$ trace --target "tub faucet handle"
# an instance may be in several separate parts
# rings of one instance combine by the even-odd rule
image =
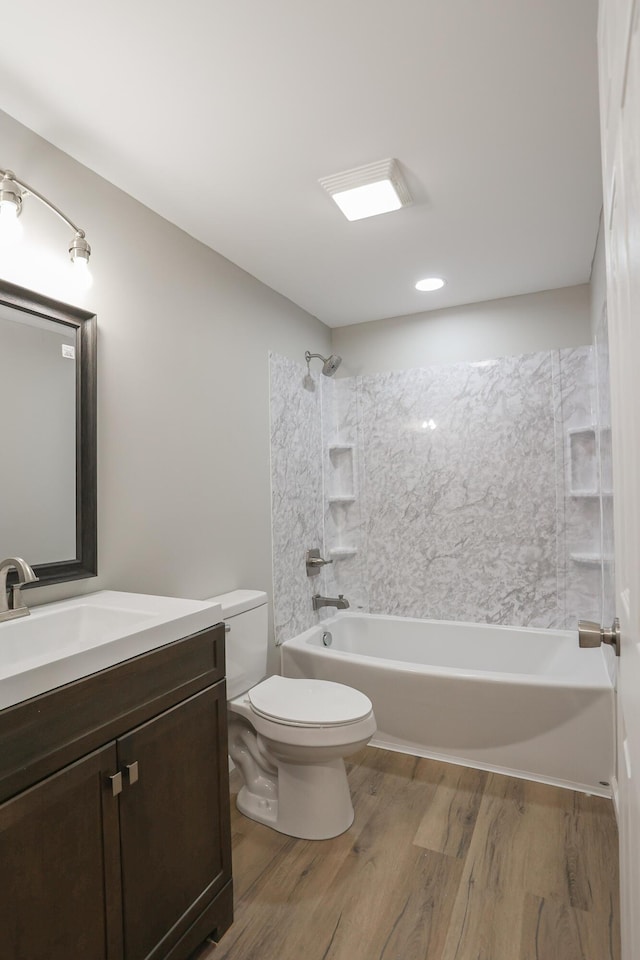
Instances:
[[[319,549],[314,548],[307,551],[306,562],[306,566],[307,576],[314,576],[319,573],[321,568],[325,565],[332,564],[334,560],[327,560],[321,557]]]

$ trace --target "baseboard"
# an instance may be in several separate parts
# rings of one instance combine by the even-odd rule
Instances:
[[[491,764],[472,761],[452,755],[433,752],[418,748],[413,744],[408,745],[395,741],[390,741],[374,736],[370,742],[370,746],[439,761],[486,771],[521,779],[542,783],[591,795],[612,798],[612,790],[610,786],[595,785],[587,784],[543,776],[530,772]]]

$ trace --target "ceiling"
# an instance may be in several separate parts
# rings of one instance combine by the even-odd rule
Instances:
[[[601,204],[595,35],[597,0],[230,0],[140,0],[78,5],[77,0],[23,0],[11,7],[10,33],[21,41],[3,45],[0,78],[4,109],[18,120],[332,327],[586,282],[589,277]],[[318,183],[319,178],[390,157],[399,160],[415,202],[410,207],[349,224]],[[414,281],[431,274],[443,276],[448,284],[438,293],[417,293]],[[13,165],[0,146],[0,167]]]

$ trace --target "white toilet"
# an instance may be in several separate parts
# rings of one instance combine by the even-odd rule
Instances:
[[[312,840],[328,839],[343,833],[353,822],[354,815],[343,758],[365,746],[377,728],[371,702],[362,692],[342,684],[318,680],[292,679],[274,675],[265,680],[268,645],[267,595],[262,591],[237,590],[209,600],[221,604],[226,627],[226,665],[229,731],[229,752],[244,781],[237,799],[238,809],[247,816],[287,835]]]

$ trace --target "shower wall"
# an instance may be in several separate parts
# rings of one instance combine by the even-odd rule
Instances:
[[[270,399],[273,569],[274,588],[273,607],[275,637],[277,642],[299,634],[318,620],[311,607],[312,585],[305,571],[305,553],[311,547],[321,547],[323,542],[323,502],[321,420],[321,397],[318,376],[309,376],[305,367],[279,355],[270,354]]]
[[[304,428],[303,447],[310,454],[311,437],[318,458],[295,478],[274,473],[274,576],[276,595],[276,635],[280,641],[300,631],[289,602],[281,604],[278,594],[291,598],[291,583],[282,582],[283,563],[275,544],[283,542],[282,528],[288,528],[289,576],[304,574],[304,549],[322,544],[325,556],[334,562],[312,581],[312,592],[347,595],[352,608],[377,613],[546,627],[575,627],[577,617],[600,619],[602,588],[599,461],[600,431],[596,430],[594,352],[590,346],[489,360],[330,380],[321,376],[315,383],[313,415],[320,421]],[[321,541],[300,543],[287,514],[300,499],[302,483],[306,503],[322,490]],[[283,359],[272,355],[272,405],[277,391],[296,391],[282,371]],[[277,421],[282,448],[283,419],[296,419],[300,403],[291,396]],[[305,627],[316,621],[306,594]],[[317,504],[314,499],[314,536],[318,536]],[[298,366],[298,384],[305,369]]]

